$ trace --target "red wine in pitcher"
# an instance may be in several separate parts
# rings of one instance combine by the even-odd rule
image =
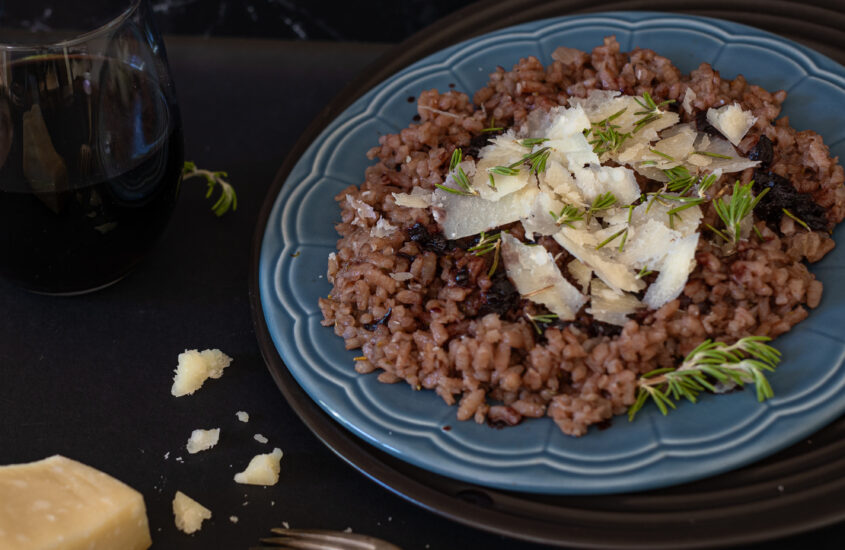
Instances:
[[[168,102],[159,84],[140,68],[108,58],[77,55],[46,55],[27,57],[0,68],[0,275],[34,291],[53,293],[71,293],[95,289],[120,279],[145,256],[165,227],[177,198],[183,159],[181,130],[176,103]]]

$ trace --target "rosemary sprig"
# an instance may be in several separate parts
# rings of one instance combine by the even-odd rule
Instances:
[[[529,164],[529,173],[538,174],[545,171],[547,162],[551,151],[549,147],[544,147],[523,156],[518,160],[506,166],[499,165],[487,169],[488,173],[501,175],[512,176],[518,175],[521,167],[527,163]]]
[[[791,218],[802,226],[808,231],[812,231],[811,230],[807,223],[802,220],[789,211],[787,208],[783,208],[782,210],[784,214]]]
[[[671,229],[674,229],[674,221],[676,217],[680,217],[680,212],[703,203],[707,200],[705,197],[673,197],[669,200],[675,200],[682,203],[680,205],[669,210],[667,212],[669,219],[669,225]]]
[[[490,122],[490,126],[481,130],[482,133],[490,133],[502,131],[506,128],[502,127],[499,127],[495,126],[495,119],[491,117]]]
[[[530,164],[530,168],[529,172],[538,175],[546,170],[546,164],[551,152],[550,147],[544,147],[526,156],[525,161]]]
[[[455,194],[467,196],[471,196],[478,195],[478,191],[472,188],[470,184],[467,176],[460,164],[462,161],[462,149],[456,148],[453,152],[452,156],[450,160],[449,171],[453,176],[454,181],[457,183],[460,189],[451,188],[441,184],[435,184],[436,187],[444,191]]]
[[[573,222],[582,221],[584,218],[584,212],[572,205],[565,205],[559,213],[556,213],[552,211],[549,212],[555,220],[558,225],[566,225],[573,228]]]
[[[584,135],[588,137],[591,132],[596,138],[588,142],[593,146],[593,152],[598,155],[608,152],[616,152],[627,139],[631,137],[631,133],[618,133],[619,126],[610,123],[623,114],[628,108],[623,109],[609,116],[603,120],[592,124],[590,128],[584,131]]]
[[[519,174],[519,169],[508,166],[495,166],[487,169],[488,173],[506,176],[514,176]]]
[[[187,160],[183,165],[182,176],[183,181],[193,177],[201,177],[205,179],[207,183],[207,187],[206,198],[210,198],[214,191],[215,187],[220,186],[220,195],[211,208],[215,215],[219,217],[223,215],[230,210],[237,211],[237,196],[233,187],[224,179],[228,179],[228,174],[224,171],[211,171],[197,168],[196,163]]]
[[[619,250],[621,251],[624,246],[626,239],[627,239],[628,227],[625,227],[612,235],[603,241],[595,247],[597,251],[602,248],[619,237],[625,235],[620,245]]]
[[[477,244],[467,249],[467,251],[472,253],[477,256],[483,256],[493,251],[493,260],[490,268],[488,272],[488,277],[492,277],[498,266],[501,247],[501,232],[491,235],[487,235],[483,230],[479,235],[479,240]]]
[[[548,138],[527,138],[520,141],[519,143],[523,146],[530,148],[532,148],[536,145],[542,144],[550,139]]]
[[[765,371],[773,371],[780,360],[780,351],[764,343],[771,339],[764,336],[751,336],[740,339],[733,345],[707,340],[691,351],[677,369],[666,368],[654,370],[641,376],[638,382],[639,389],[635,403],[629,408],[628,415],[631,422],[649,399],[653,400],[663,415],[668,414],[669,408],[676,408],[675,402],[684,398],[695,404],[701,391],[715,391],[715,384],[719,382],[731,382],[741,386],[751,382],[755,385],[757,398],[761,402],[773,396],[773,391],[765,376]]]
[[[695,184],[696,179],[685,166],[680,165],[672,168],[663,170],[664,175],[668,178],[667,189],[673,192],[677,192],[683,195]]]
[[[615,196],[612,192],[605,192],[605,193],[598,195],[587,210],[586,213],[588,219],[597,212],[611,208],[616,204],[617,200]]]
[[[659,118],[663,113],[659,107],[676,102],[673,100],[666,100],[658,104],[656,103],[648,92],[643,92],[643,101],[641,101],[635,97],[634,99],[643,110],[633,113],[636,115],[644,115],[635,124],[632,133],[636,133],[642,129],[651,122]]]
[[[643,266],[643,267],[637,274],[635,278],[640,279],[654,272],[650,270],[649,271],[648,266]]]
[[[532,315],[525,313],[526,317],[531,323],[538,334],[542,334],[543,332],[537,323],[548,324],[553,322],[560,317],[553,313]]]
[[[726,227],[725,232],[716,229],[708,224],[709,228],[728,242],[735,244],[740,241],[740,225],[743,219],[750,214],[762,198],[769,191],[769,187],[765,189],[760,194],[754,197],[751,192],[753,181],[742,186],[737,179],[734,185],[732,195],[729,202],[719,198],[714,201],[714,208]]]
[[[600,249],[621,236],[621,241],[618,247],[618,251],[622,252],[627,241],[632,216],[635,206],[633,205],[629,205],[625,208],[628,208],[627,224],[626,227],[618,231],[603,241],[603,242],[596,246],[596,250]]]
[[[699,196],[703,196],[710,187],[716,182],[717,178],[716,174],[709,174],[700,180],[698,187],[698,192]]]

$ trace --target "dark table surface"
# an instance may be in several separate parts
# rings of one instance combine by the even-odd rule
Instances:
[[[281,396],[264,365],[253,331],[248,294],[249,254],[257,213],[278,166],[307,124],[343,85],[388,48],[384,45],[215,39],[169,38],[167,44],[182,109],[187,158],[206,168],[227,170],[240,195],[238,211],[214,218],[204,197],[204,183],[186,181],[171,224],[154,252],[134,273],[116,285],[93,294],[69,298],[35,296],[0,281],[0,464],[27,462],[58,453],[103,470],[144,493],[154,545],[156,549],[247,548],[274,526],[344,529],[380,536],[408,549],[505,548],[540,548],[460,525],[414,506],[367,479],[326,448],[302,423]],[[178,354],[187,348],[216,348],[235,358],[220,380],[211,380],[196,394],[175,399],[169,392]],[[278,446],[285,452],[279,484],[266,488],[234,484],[232,477],[253,455]],[[193,537],[180,533],[174,525],[170,502],[178,489],[210,508],[214,516]],[[845,526],[841,524],[753,548],[842,548]],[[220,444],[208,451],[189,456],[184,446],[193,428],[221,428]],[[249,423],[240,423],[234,414],[241,409],[250,413]],[[258,432],[269,438],[265,446],[252,438]]]

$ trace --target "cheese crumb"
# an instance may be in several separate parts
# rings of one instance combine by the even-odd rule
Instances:
[[[250,461],[246,469],[242,472],[235,474],[234,481],[241,484],[260,485],[268,486],[274,485],[278,482],[280,469],[280,461],[283,455],[282,451],[278,448],[274,448],[273,453],[255,455]]]
[[[174,516],[175,524],[178,529],[188,534],[191,534],[201,529],[202,522],[212,517],[211,511],[203,506],[180,491],[177,491],[172,504]]]
[[[209,449],[217,444],[219,440],[220,428],[216,428],[211,430],[197,429],[193,430],[186,446],[187,450],[191,455]]]
[[[236,516],[233,515],[229,517],[229,521],[234,524],[238,523],[239,520],[240,519]]]
[[[254,439],[260,443],[265,444],[269,441],[266,437],[259,433],[258,433],[254,435]]]
[[[194,350],[187,350],[178,356],[178,363],[171,391],[172,395],[177,397],[192,394],[203,385],[207,378],[221,378],[224,369],[230,365],[232,359],[217,349],[200,351]]]
[[[243,411],[238,411],[237,410],[236,415],[239,421],[246,423],[249,421],[249,415],[247,412]]]

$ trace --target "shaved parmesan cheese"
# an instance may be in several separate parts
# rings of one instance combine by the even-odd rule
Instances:
[[[529,215],[521,220],[526,236],[529,240],[534,240],[534,234],[544,235],[552,235],[558,231],[559,227],[551,212],[559,212],[563,207],[563,203],[554,199],[550,194],[541,192],[536,195]]]
[[[730,158],[722,158],[704,155],[693,155],[696,157],[703,156],[710,160],[706,165],[706,169],[710,172],[715,172],[717,169],[723,173],[729,173],[738,172],[750,167],[755,167],[759,165],[759,161],[753,161],[739,155],[735,148],[727,140],[716,137],[709,140],[706,147],[698,150],[705,152]]]
[[[428,208],[432,202],[432,193],[423,189],[415,186],[410,194],[400,193],[392,193],[392,194],[397,205],[412,208]]]
[[[541,190],[550,192],[563,202],[569,204],[576,206],[586,206],[589,204],[584,199],[570,172],[557,161],[553,159],[548,159],[546,167],[546,171],[540,174],[538,178],[541,186]]]
[[[730,104],[717,109],[709,108],[706,114],[707,121],[721,133],[736,147],[748,131],[754,124],[757,119],[750,111],[744,111],[738,103]]]
[[[668,226],[670,225],[668,211],[677,207],[681,203],[674,201],[659,201],[655,200],[645,202],[637,206],[632,213],[631,222],[633,226],[641,226],[652,220]],[[702,216],[702,212],[699,206],[693,206],[675,214],[671,224],[673,230],[679,233],[681,237],[685,237],[697,231]],[[658,243],[656,245],[665,247],[666,243]]]
[[[634,273],[625,265],[611,261],[601,252],[606,249],[595,250],[598,242],[594,234],[589,231],[564,227],[553,236],[557,242],[579,260],[594,270],[596,275],[604,281],[611,288],[618,291],[636,291],[643,287],[644,283],[636,278]]]
[[[696,99],[696,93],[692,89],[688,87],[685,92],[684,96],[682,100],[682,107],[687,114],[692,114],[693,110],[692,102]]]
[[[484,231],[510,223],[529,216],[536,196],[539,192],[536,186],[528,186],[497,201],[488,201],[476,196],[455,195],[439,189],[435,191],[433,205],[441,210],[434,210],[435,219],[439,222],[443,229],[446,238],[452,240],[477,234]]]
[[[380,217],[377,222],[375,226],[370,230],[370,237],[381,238],[387,237],[393,234],[398,228],[387,221],[384,217]]]
[[[544,138],[552,122],[554,110],[535,109],[530,112],[521,125],[519,129],[519,135],[528,138]]]
[[[372,206],[361,200],[356,198],[353,198],[352,195],[346,195],[346,201],[347,205],[355,210],[357,215],[356,216],[352,223],[363,227],[366,226],[364,219],[371,219],[375,220],[377,216]]]
[[[676,160],[676,164],[690,156],[693,152],[693,145],[697,136],[697,132],[688,124],[680,124],[668,129],[663,135],[663,138],[655,143],[652,148]],[[655,160],[661,160],[661,157],[656,155]],[[667,160],[663,156],[662,160]]]
[[[581,107],[589,119],[591,123],[597,123],[607,118],[628,106],[628,101],[625,96],[621,96],[621,92],[613,90],[591,90],[586,98],[582,98],[573,96],[568,99],[568,102],[571,107]]]
[[[668,246],[683,238],[681,233],[650,217],[641,225],[631,227],[625,247],[619,255],[620,261],[635,268],[641,269],[647,267],[659,265],[665,256]]]
[[[649,307],[656,310],[679,296],[683,290],[689,275],[695,267],[695,253],[699,238],[699,233],[693,233],[679,241],[669,248],[665,257],[659,268],[660,272],[655,282],[650,285],[642,301]]]
[[[501,254],[507,274],[520,294],[534,302],[545,306],[563,320],[573,320],[577,312],[586,302],[586,298],[570,283],[562,275],[557,267],[551,254],[544,247],[525,245],[509,234],[503,232]]]
[[[637,298],[630,294],[615,292],[600,280],[596,279],[591,282],[591,305],[587,310],[596,320],[614,325],[623,326],[628,320],[628,316],[644,306]]]
[[[609,117],[621,112],[613,121],[619,133],[630,133],[629,143],[643,142],[647,143],[656,140],[659,132],[678,123],[680,118],[676,113],[664,111],[653,121],[643,126],[635,133],[633,132],[638,121],[642,119],[642,114],[643,108],[637,101],[644,102],[643,97],[623,96],[617,91],[592,90],[586,99],[571,97],[568,102],[574,107],[580,107],[584,109],[591,123],[600,123]]]
[[[589,143],[583,131],[591,127],[591,122],[580,105],[569,109],[557,109],[557,117],[553,119],[547,135],[548,141],[541,145],[550,148],[550,157],[566,165],[570,171],[588,164],[599,164],[599,158],[593,151],[593,147]]]
[[[519,162],[527,154],[531,152],[530,148],[525,147],[518,142],[511,131],[507,133],[496,137],[493,142],[481,149],[479,153],[480,159],[475,167],[475,173],[472,179],[472,185],[482,198],[491,201],[498,201],[503,197],[517,191],[527,185],[530,180],[529,170],[521,169],[516,175],[491,174],[488,170],[498,166],[508,167]],[[489,179],[493,175],[495,188],[491,188]]]
[[[603,193],[610,192],[616,197],[618,204],[623,205],[630,204],[639,198],[641,193],[634,174],[630,169],[623,167],[599,166],[590,166],[586,168],[578,168],[574,170],[576,183],[584,198],[590,203]]]
[[[590,284],[590,280],[592,279],[592,269],[578,260],[576,259],[570,262],[566,267],[578,285],[580,285],[583,291],[586,292]]]

